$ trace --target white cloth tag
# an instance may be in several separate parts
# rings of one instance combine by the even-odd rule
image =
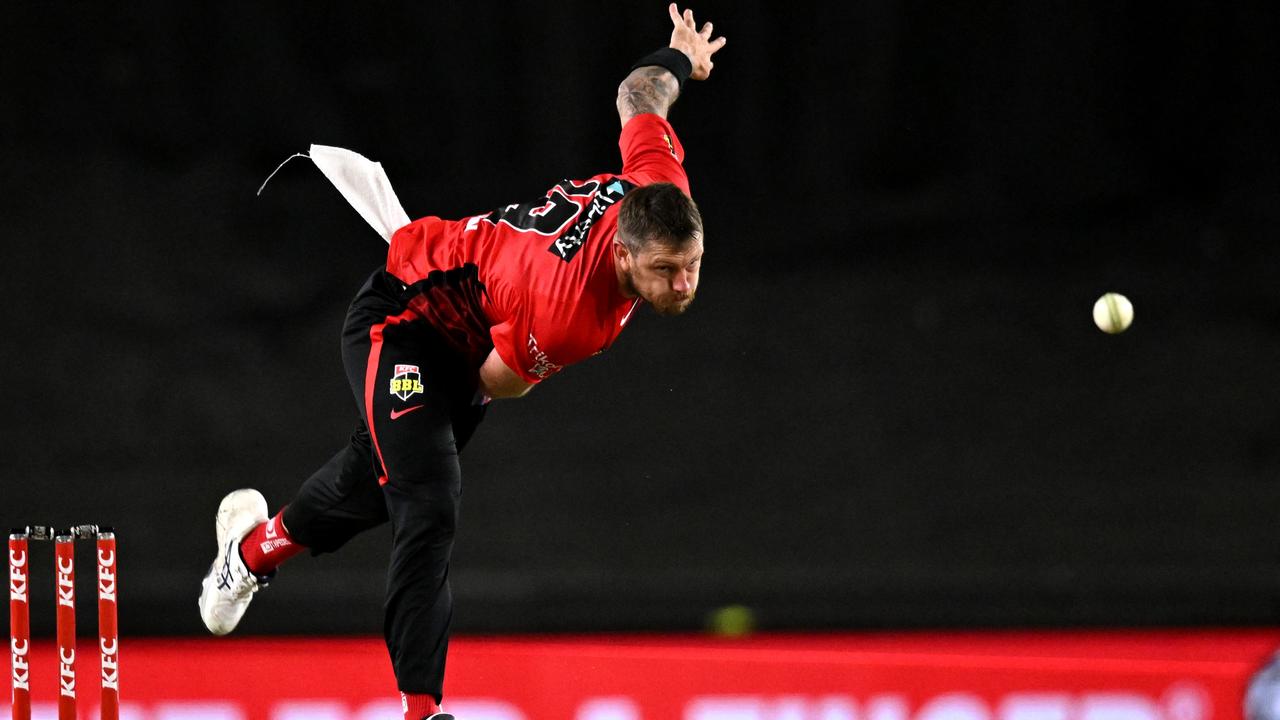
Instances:
[[[285,160],[267,179],[259,190],[259,194],[279,169],[290,160],[296,157],[309,157],[317,167],[330,181],[355,210],[389,243],[395,231],[408,224],[410,220],[397,197],[381,164],[368,159],[358,153],[343,148],[312,144],[308,155],[296,154]]]
[[[395,231],[408,224],[410,220],[391,186],[390,182],[380,163],[371,161],[358,153],[342,148],[312,144],[310,148],[310,158],[360,215],[389,243]]]

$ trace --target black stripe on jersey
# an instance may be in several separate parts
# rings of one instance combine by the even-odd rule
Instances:
[[[489,342],[488,321],[483,310],[483,299],[488,291],[479,278],[477,265],[470,263],[446,271],[433,270],[425,278],[406,287],[402,296],[407,299],[406,304],[423,316],[454,346],[470,355],[486,355]]]
[[[636,186],[632,183],[617,177],[605,182],[602,190],[592,193],[592,199],[585,212],[580,214],[577,220],[569,227],[548,247],[548,251],[567,262],[571,261],[582,247],[594,223],[603,216],[607,209],[621,200],[627,191]]]

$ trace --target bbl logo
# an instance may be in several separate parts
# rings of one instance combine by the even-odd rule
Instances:
[[[407,400],[411,395],[422,393],[424,389],[421,380],[421,376],[418,365],[396,364],[395,373],[390,382],[390,393],[402,400]]]

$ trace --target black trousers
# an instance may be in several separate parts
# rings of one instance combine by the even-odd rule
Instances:
[[[441,700],[452,607],[448,573],[461,497],[459,453],[482,419],[486,408],[475,403],[477,368],[444,340],[430,325],[406,310],[407,293],[397,280],[379,269],[362,287],[349,309],[342,340],[343,363],[361,416],[348,444],[305,482],[284,513],[284,524],[294,539],[317,554],[335,551],[360,532],[390,521],[393,532],[384,617],[384,635],[401,692],[430,694]]]

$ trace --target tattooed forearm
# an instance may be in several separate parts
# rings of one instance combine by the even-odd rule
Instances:
[[[675,77],[665,68],[658,66],[643,66],[632,71],[618,88],[617,106],[623,127],[634,116],[645,113],[655,113],[665,118],[669,108],[674,102],[679,93],[679,86]]]

